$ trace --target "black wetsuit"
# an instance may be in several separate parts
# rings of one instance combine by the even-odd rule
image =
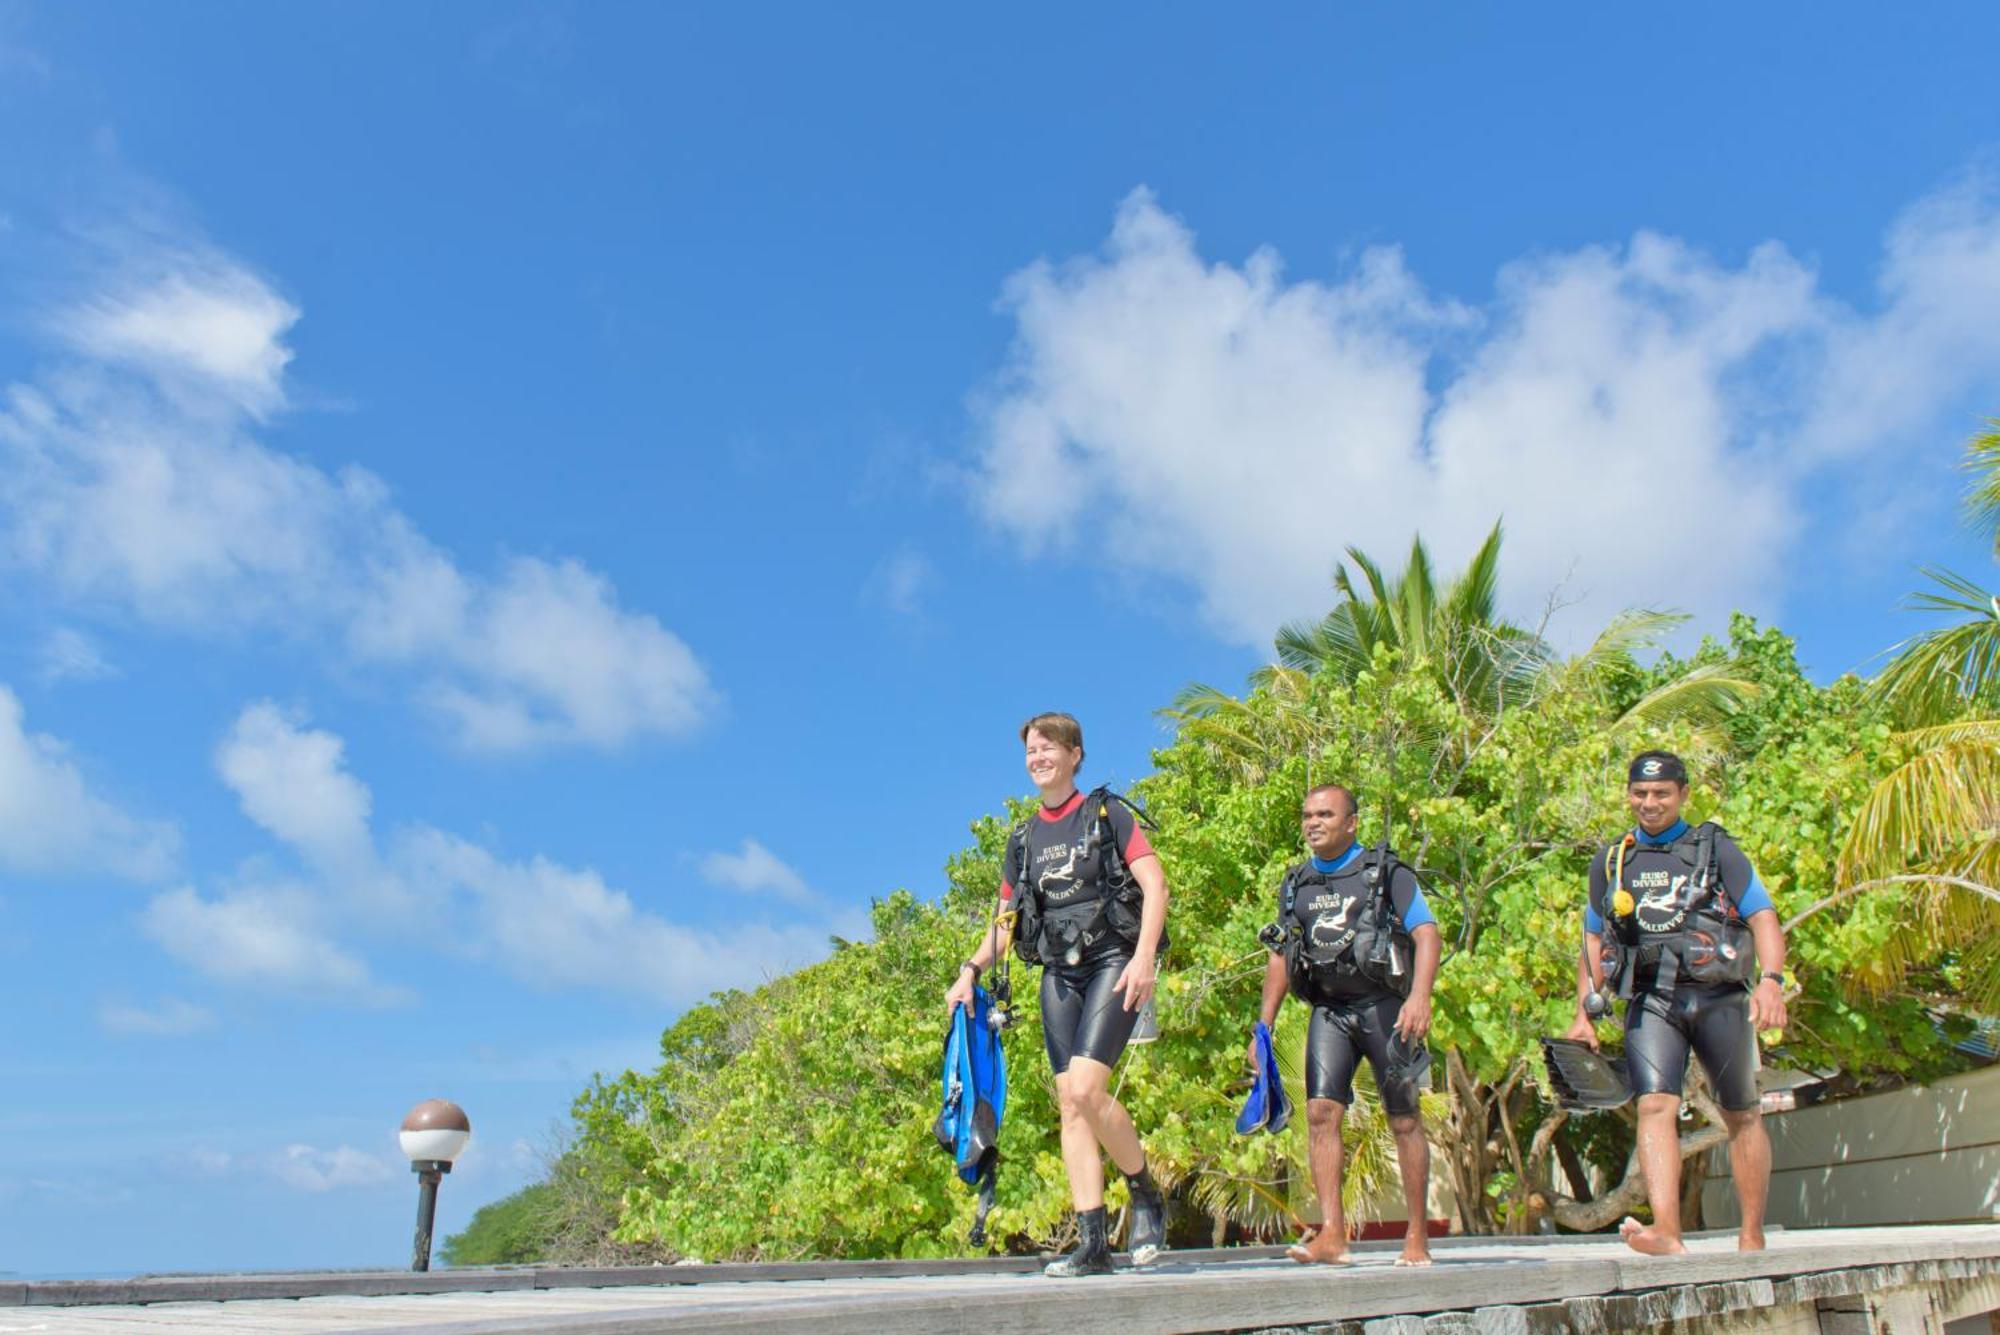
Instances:
[[[1702,985],[1683,980],[1663,995],[1650,971],[1639,973],[1625,1016],[1625,1057],[1634,1094],[1682,1094],[1689,1054],[1699,1060],[1723,1109],[1743,1112],[1758,1105],[1759,1050],[1749,1011],[1749,994],[1741,984]],[[1641,831],[1625,858],[1622,885],[1633,897],[1641,931],[1666,932],[1685,915],[1678,898],[1690,868],[1670,846],[1688,827],[1680,823],[1656,837]],[[1744,917],[1773,907],[1746,856],[1725,832],[1716,831],[1714,852],[1718,889]],[[1585,930],[1603,935],[1609,906],[1607,847],[1592,862]]]
[[[1360,975],[1352,975],[1313,995],[1300,998],[1312,1006],[1306,1048],[1306,1088],[1308,1099],[1328,1099],[1350,1106],[1354,1099],[1353,1078],[1364,1056],[1372,1068],[1385,1112],[1398,1117],[1417,1113],[1425,1051],[1421,1040],[1411,1042],[1394,1033],[1403,998]],[[1364,896],[1376,893],[1364,881],[1362,851],[1357,844],[1329,864],[1316,860],[1305,868],[1310,879],[1298,884],[1291,914],[1310,932],[1314,920],[1351,924]],[[1413,870],[1399,863],[1389,882],[1391,906],[1408,930],[1433,920]]]
[[[1061,1075],[1076,1056],[1114,1066],[1128,1042],[1139,1013],[1125,1008],[1124,995],[1113,988],[1132,955],[1132,945],[1105,926],[1083,940],[1078,964],[1046,959],[1039,993],[1045,1046],[1053,1071]],[[1081,791],[1055,809],[1044,808],[1009,840],[1002,866],[1008,870],[1021,865],[1019,840],[1027,840],[1027,880],[1039,897],[1043,914],[1088,901],[1099,893],[1104,871],[1102,853],[1085,848],[1087,830],[1095,813],[1084,810],[1085,796]],[[1109,825],[1127,866],[1154,854],[1142,828],[1121,801],[1108,803]],[[1002,885],[1002,897],[1011,900],[1017,889],[1007,880]]]

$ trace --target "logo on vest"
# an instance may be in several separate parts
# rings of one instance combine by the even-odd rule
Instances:
[[[1632,888],[1636,898],[1636,918],[1641,932],[1666,933],[1678,930],[1687,918],[1691,906],[1686,893],[1691,879],[1687,874],[1674,874],[1666,870],[1638,871],[1632,878]]]
[[[1358,928],[1349,922],[1359,901],[1358,897],[1324,893],[1313,898],[1305,907],[1312,916],[1306,936],[1316,952],[1336,952],[1346,947],[1355,937]]]

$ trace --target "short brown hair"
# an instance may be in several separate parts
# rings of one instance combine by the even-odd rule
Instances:
[[[1061,712],[1043,712],[1032,717],[1020,727],[1020,736],[1024,745],[1030,732],[1039,732],[1043,737],[1060,745],[1083,751],[1083,736],[1080,723],[1073,715]]]

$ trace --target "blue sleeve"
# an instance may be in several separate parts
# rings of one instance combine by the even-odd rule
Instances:
[[[1604,929],[1603,920],[1593,905],[1587,901],[1584,907],[1583,920],[1585,933],[1602,936]]]
[[[1734,903],[1740,916],[1747,919],[1758,912],[1768,910],[1775,911],[1775,905],[1747,857],[1733,839],[1724,834],[1716,839],[1716,856],[1723,889]]]
[[[1761,880],[1753,871],[1749,884],[1736,901],[1739,914],[1746,919],[1761,911],[1775,911],[1775,906]]]
[[[1410,897],[1402,918],[1405,929],[1412,932],[1419,926],[1428,924],[1435,925],[1436,920],[1428,905],[1420,884],[1415,881],[1413,876],[1410,891]]]

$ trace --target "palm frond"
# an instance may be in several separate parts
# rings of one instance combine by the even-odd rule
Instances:
[[[1503,536],[1502,523],[1496,522],[1466,567],[1453,582],[1446,599],[1447,620],[1457,624],[1482,624],[1494,621],[1497,606],[1499,558]]]
[[[1989,419],[1990,430],[1975,437],[1968,443],[1963,467],[1973,476],[1964,499],[1968,520],[1991,537],[1995,558],[2000,560],[2000,418]]]
[[[1437,589],[1429,553],[1420,536],[1413,538],[1409,559],[1405,571],[1395,584],[1392,607],[1396,613],[1399,643],[1415,658],[1429,657],[1435,648],[1433,637],[1439,627],[1436,613]]]
[[[1595,638],[1590,646],[1570,660],[1571,669],[1587,675],[1613,665],[1629,662],[1638,655],[1659,646],[1670,632],[1688,620],[1688,615],[1677,611],[1634,608],[1619,612]]]
[[[1191,683],[1178,692],[1170,705],[1155,712],[1160,715],[1177,721],[1211,717],[1241,702],[1221,689],[1201,683]]]
[[[1674,680],[1658,686],[1627,708],[1611,726],[1615,734],[1642,728],[1657,729],[1677,724],[1690,726],[1699,731],[1713,730],[1727,721],[1761,693],[1756,683],[1729,675],[1728,665],[1712,664],[1690,670]]]
[[[1293,621],[1281,627],[1274,642],[1278,662],[1284,666],[1313,674],[1331,671],[1344,680],[1351,680],[1367,667],[1371,660],[1371,648],[1357,623],[1351,606],[1342,605],[1318,621]]]
[[[2000,745],[1975,727],[1966,739],[1924,746],[1875,785],[1855,816],[1838,858],[1841,883],[1854,884],[1914,868],[1923,868],[1994,835],[2000,824]]]
[[[1955,963],[1956,983],[1967,1004],[1987,1012],[2000,1007],[2000,905],[2000,840],[1994,837],[1950,864],[1947,873],[1905,875],[1875,892],[1895,895],[1894,928],[1870,958],[1855,961],[1847,977],[1863,993],[1882,994],[1919,971],[1932,971],[1947,961]]]
[[[1902,718],[1933,721],[1959,711],[1969,701],[1990,702],[2000,699],[2000,598],[1967,578],[1939,568],[1925,567],[1923,572],[1938,588],[1911,596],[1907,603],[1914,609],[1963,616],[1963,621],[1918,633],[1889,650],[1891,661],[1870,685],[1871,694]]]

